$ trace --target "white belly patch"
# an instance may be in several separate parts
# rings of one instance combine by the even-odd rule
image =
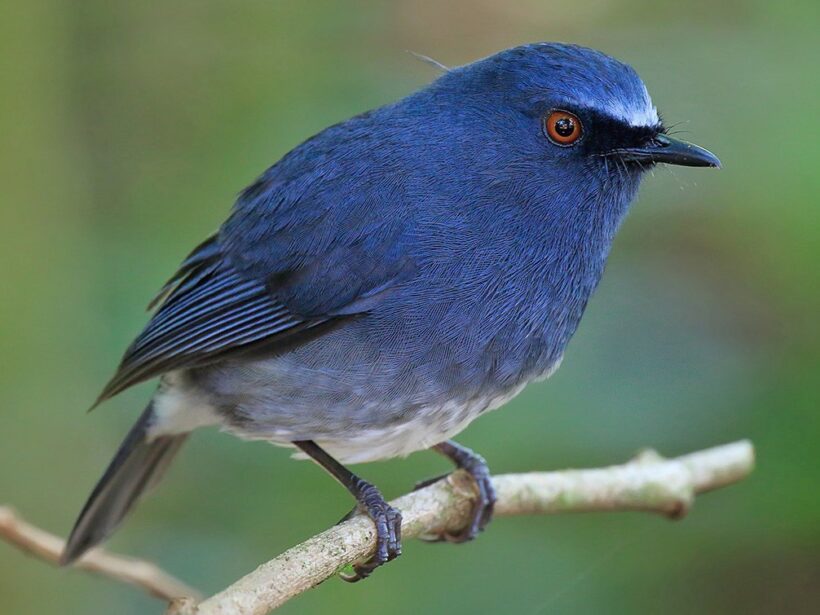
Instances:
[[[524,388],[523,384],[506,394],[487,399],[475,399],[467,405],[451,402],[434,409],[422,409],[417,412],[415,417],[404,423],[381,429],[369,429],[338,439],[317,439],[316,443],[342,463],[360,463],[406,456],[414,452],[427,449],[453,437],[462,431],[476,418],[485,412],[498,408],[517,395]],[[297,453],[293,456],[298,459],[307,458],[303,453]],[[276,444],[287,444],[272,440]]]

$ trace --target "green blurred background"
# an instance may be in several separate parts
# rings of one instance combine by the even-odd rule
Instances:
[[[607,274],[558,374],[470,427],[460,441],[482,452],[497,472],[599,465],[624,460],[646,445],[672,455],[748,436],[756,443],[759,467],[748,482],[699,499],[690,516],[679,524],[639,513],[500,519],[478,541],[461,547],[408,543],[403,557],[357,587],[333,579],[283,608],[282,613],[799,613],[820,612],[820,502],[817,323],[820,293],[818,2],[663,2],[633,0],[350,2],[176,0],[161,2],[33,1],[4,2],[0,11],[0,297],[0,502],[11,503],[35,523],[64,534],[153,385],[129,391],[89,416],[84,412],[147,317],[142,308],[188,250],[223,220],[236,192],[297,143],[331,123],[405,95],[435,77],[435,71],[404,51],[413,50],[454,66],[523,42],[563,39],[600,48],[636,66],[669,124],[722,157],[722,172],[659,168],[649,178],[614,248]],[[286,451],[207,431],[195,435],[161,488],[145,500],[109,546],[152,559],[205,592],[214,592],[262,561],[335,522],[352,505],[348,496],[312,464],[292,462]],[[160,613],[164,605],[128,588],[69,570],[57,570],[0,545],[0,613]],[[419,453],[408,459],[357,467],[392,497],[447,465],[434,454]]]

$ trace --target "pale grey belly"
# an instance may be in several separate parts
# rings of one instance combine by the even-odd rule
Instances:
[[[520,392],[525,385],[521,385],[514,390],[493,398],[476,399],[465,402],[448,402],[439,406],[418,408],[403,421],[380,427],[371,427],[334,434],[320,433],[306,437],[289,429],[269,429],[259,430],[257,426],[247,427],[232,425],[223,425],[226,430],[244,439],[263,439],[275,444],[288,445],[295,440],[312,439],[339,461],[347,463],[360,463],[406,456],[413,452],[427,449],[460,433],[467,425],[484,412],[498,408]],[[297,458],[303,458],[303,454],[296,454]]]
[[[283,412],[269,411],[263,415],[238,408],[227,411],[222,400],[191,386],[184,374],[172,373],[165,377],[162,389],[156,396],[155,405],[159,417],[153,436],[185,432],[201,426],[215,425],[243,439],[268,441],[274,444],[288,446],[296,440],[313,440],[341,462],[352,463],[375,461],[408,455],[454,437],[476,418],[485,412],[498,408],[521,392],[526,383],[521,383],[511,389],[490,395],[463,400],[451,400],[432,405],[414,407],[411,412],[392,413],[399,417],[388,422],[373,420],[370,425],[356,425],[324,411],[321,419],[294,420],[294,413],[291,408]],[[379,415],[381,409],[366,405],[341,414],[354,414]],[[258,408],[259,398],[245,401]],[[554,369],[540,376],[546,378]]]
[[[189,427],[216,424],[242,438],[262,440],[285,445],[298,440],[313,440],[342,462],[363,462],[406,455],[452,438],[482,413],[500,406],[520,392],[528,381],[550,374],[560,361],[545,362],[537,369],[519,370],[507,354],[503,364],[510,377],[501,377],[491,354],[472,347],[472,352],[455,355],[451,349],[468,347],[450,340],[419,345],[405,344],[389,339],[346,338],[343,331],[274,358],[229,361],[211,366],[167,375],[154,403],[159,416],[154,434],[186,431]]]

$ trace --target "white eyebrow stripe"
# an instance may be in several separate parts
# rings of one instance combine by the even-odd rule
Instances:
[[[651,99],[644,85],[643,92],[643,104],[639,107],[632,106],[628,107],[620,100],[610,100],[607,105],[606,110],[607,114],[616,119],[624,121],[634,127],[656,127],[660,122],[656,107],[652,103]]]
[[[621,104],[612,104],[607,107],[606,112],[609,116],[625,122],[634,127],[656,127],[659,123],[659,117],[656,109],[653,105],[649,105],[643,109],[629,109]]]

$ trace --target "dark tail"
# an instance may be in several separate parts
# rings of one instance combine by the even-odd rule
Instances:
[[[148,442],[146,437],[152,418],[153,407],[149,405],[129,432],[103,475],[89,497],[74,526],[60,559],[62,565],[70,564],[91,548],[103,541],[112,533],[127,514],[144,491],[157,483],[188,434],[158,437]]]

